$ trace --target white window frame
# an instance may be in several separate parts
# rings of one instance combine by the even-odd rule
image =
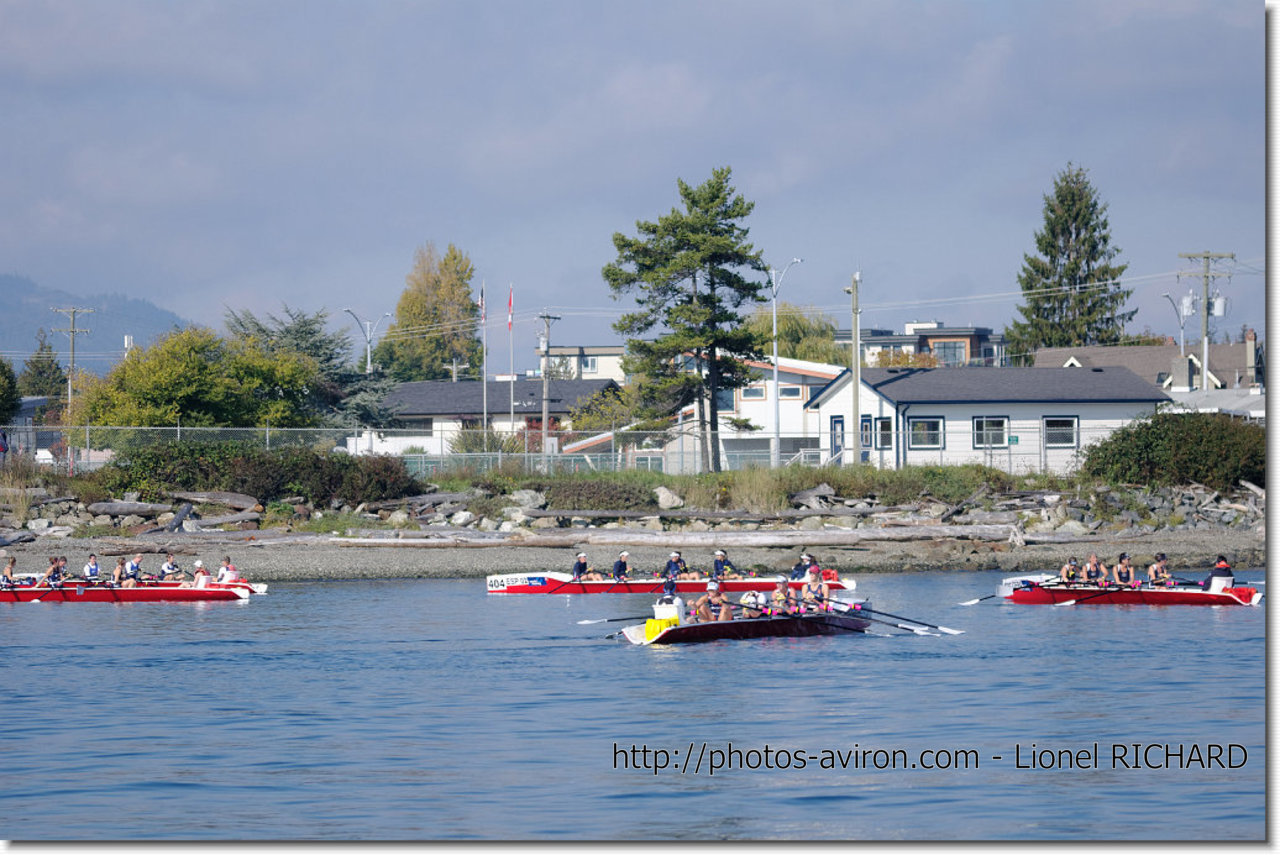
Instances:
[[[1079,416],[1042,416],[1042,430],[1045,448],[1079,448]],[[1051,431],[1061,431],[1066,429],[1062,426],[1051,428],[1049,422],[1070,423],[1072,437],[1070,442],[1055,442],[1050,439]]]
[[[945,417],[939,416],[913,416],[907,418],[907,446],[909,450],[939,450],[945,448]],[[936,421],[937,442],[928,444],[917,443],[915,429],[916,425]]]
[[[768,397],[765,386],[748,386],[740,389],[741,397],[742,401],[755,401],[764,400]]]
[[[793,399],[796,400],[803,400],[803,390],[801,386],[791,385],[793,386],[779,386],[779,400],[786,400]]]
[[[581,356],[581,370],[582,374],[593,374],[598,373],[598,356]]]
[[[1007,448],[1009,444],[1009,416],[972,416],[972,440],[974,449],[988,449]],[[991,427],[986,426],[986,423],[999,423],[1000,442],[991,442],[988,438],[992,431]],[[985,423],[980,430],[979,423]]]

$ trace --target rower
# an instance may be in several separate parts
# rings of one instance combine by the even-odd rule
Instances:
[[[682,559],[680,552],[676,551],[672,551],[661,575],[665,578],[674,579],[687,578],[688,570],[686,563]]]
[[[138,575],[140,568],[136,563],[127,561],[124,556],[119,556],[117,565],[113,572],[112,585],[129,588],[136,587],[139,583]]]
[[[13,574],[16,564],[17,558],[11,555],[0,573],[0,588],[9,589],[14,587],[16,583]]]
[[[799,562],[793,566],[791,573],[791,579],[794,581],[799,580],[803,580],[807,577],[810,567],[815,564],[814,559],[807,553],[801,554]]]
[[[135,585],[141,582],[143,577],[141,576],[142,568],[141,564],[143,555],[140,553],[134,555],[133,559],[129,561],[125,565],[125,570],[124,574],[127,578],[132,579]]]
[[[742,594],[740,600],[743,610],[742,617],[750,619],[755,619],[762,617],[762,610],[766,604],[766,599],[763,593],[755,591],[747,591]]]
[[[1117,564],[1112,568],[1115,581],[1118,585],[1132,585],[1137,582],[1136,571],[1132,566],[1130,556],[1126,553],[1121,553],[1118,558]]]
[[[37,587],[41,585],[47,581],[50,588],[59,588],[62,586],[63,560],[55,556],[49,558],[49,566],[44,575],[39,578],[36,582]]]
[[[1148,580],[1151,585],[1172,585],[1172,579],[1167,567],[1167,555],[1162,552],[1155,555],[1155,563],[1149,566],[1148,571]]]
[[[1208,576],[1201,584],[1207,590],[1211,592],[1217,592],[1234,585],[1234,578],[1231,566],[1223,555],[1219,555],[1215,564]]]
[[[809,578],[800,589],[799,603],[801,612],[807,609],[813,611],[830,610],[829,602],[830,594],[829,586],[822,580],[820,568],[815,564],[809,570]]]
[[[728,578],[740,578],[740,573],[728,558],[726,552],[722,549],[717,549],[714,553],[712,579],[721,580]]]
[[[720,584],[714,580],[707,583],[707,592],[694,604],[698,622],[722,621],[728,621],[733,619],[731,604],[720,589]]]
[[[96,554],[91,553],[86,564],[82,570],[82,574],[85,580],[92,584],[97,584],[100,580],[100,568]]]
[[[1079,580],[1081,575],[1078,561],[1074,556],[1069,558],[1068,562],[1061,567],[1060,572],[1060,580],[1065,584],[1070,584]]]
[[[786,579],[780,577],[777,581],[774,591],[770,595],[770,608],[773,613],[788,615],[793,609],[794,602],[791,590]]]
[[[163,581],[174,580],[179,580],[186,574],[176,565],[173,553],[167,553],[165,563],[160,567],[158,578]]]
[[[1086,582],[1095,585],[1105,585],[1107,578],[1107,568],[1096,559],[1096,556],[1091,555],[1091,560],[1087,562],[1083,570],[1083,577]]]
[[[588,574],[594,572],[588,565],[586,552],[580,552],[576,554],[576,559],[571,572],[573,581],[578,581]]]
[[[630,570],[628,561],[629,553],[624,550],[619,553],[618,560],[613,564],[612,575],[615,580],[619,582],[625,580]]]
[[[212,577],[210,572],[205,566],[202,560],[198,559],[194,562],[193,569],[193,579],[189,582],[183,582],[183,585],[198,588],[206,588]]]
[[[232,564],[229,556],[224,556],[216,578],[218,583],[241,581],[240,575],[236,567]]]

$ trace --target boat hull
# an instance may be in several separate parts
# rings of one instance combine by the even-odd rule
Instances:
[[[1239,586],[1212,591],[1197,587],[1182,586],[1156,587],[1143,586],[1137,587],[1046,584],[1048,577],[1016,577],[1004,580],[997,592],[1006,599],[1016,604],[1047,605],[1072,601],[1078,604],[1115,605],[1201,605],[1218,606],[1257,605],[1263,596],[1256,588]]]
[[[10,589],[0,589],[0,602],[100,602],[233,601],[249,598],[249,591],[243,588],[186,588],[162,585],[147,585],[130,588],[69,583],[59,588],[37,587],[18,587]]]
[[[646,627],[642,624],[625,627],[623,634],[631,643],[640,645],[653,644],[696,643],[724,640],[741,640],[770,637],[804,637],[865,632],[870,625],[868,620],[845,613],[819,612],[801,616],[778,616],[753,619],[739,619],[668,626],[652,638],[646,639]]]
[[[631,578],[618,582],[613,580],[591,581],[573,581],[570,574],[557,572],[520,574],[497,574],[486,577],[487,592],[494,594],[569,594],[628,593],[657,594],[663,591],[664,580],[652,578]],[[780,576],[722,580],[720,589],[728,594],[752,591],[769,592],[774,589]],[[707,580],[676,580],[676,592],[685,594],[706,592]],[[826,582],[831,591],[852,590],[856,587],[853,581],[830,580]],[[799,589],[803,584],[802,580],[788,581],[791,589]]]

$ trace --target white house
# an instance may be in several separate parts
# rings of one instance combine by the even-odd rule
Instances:
[[[1126,368],[993,368],[903,369],[862,368],[859,402],[863,459],[880,468],[898,468],[908,465],[982,463],[1014,473],[1037,471],[1068,472],[1078,464],[1077,452],[1129,422],[1150,414],[1169,396]],[[810,400],[806,407],[819,416],[824,460],[848,460],[846,425],[852,417],[851,372],[845,371]]]
[[[548,363],[558,376],[578,380],[611,380],[620,385],[626,385],[627,377],[622,368],[622,360],[625,354],[625,345],[551,345],[544,354],[542,347],[538,349],[539,360],[543,370],[547,370]]]

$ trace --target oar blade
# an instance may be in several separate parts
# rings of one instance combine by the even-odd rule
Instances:
[[[978,603],[987,598],[981,597],[958,603],[958,605],[963,606],[970,606]]]
[[[1066,606],[1070,606],[1074,605],[1078,601],[1075,599],[1057,602],[1053,604],[1055,607]]]

